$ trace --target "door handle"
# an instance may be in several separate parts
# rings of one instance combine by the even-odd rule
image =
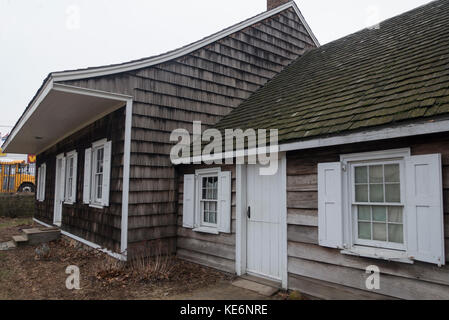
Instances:
[[[251,208],[252,207],[248,206],[247,213],[248,219],[251,219]]]

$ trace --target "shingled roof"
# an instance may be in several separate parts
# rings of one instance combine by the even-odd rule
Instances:
[[[449,115],[449,0],[439,0],[380,23],[380,29],[366,29],[310,51],[294,62],[225,118],[216,125],[218,129],[234,128],[279,129],[279,143],[292,142],[311,138],[335,135],[375,127],[395,124]]]

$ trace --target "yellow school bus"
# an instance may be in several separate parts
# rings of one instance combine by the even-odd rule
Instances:
[[[13,161],[11,162],[0,162],[0,193],[6,193],[29,192],[35,192],[35,164],[28,164],[24,161]]]

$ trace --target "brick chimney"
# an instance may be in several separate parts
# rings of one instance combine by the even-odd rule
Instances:
[[[268,11],[280,6],[289,2],[293,0],[267,0],[267,9]]]

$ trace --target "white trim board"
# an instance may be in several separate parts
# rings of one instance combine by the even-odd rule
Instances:
[[[57,72],[51,74],[55,81],[65,81],[102,76],[125,72],[148,67],[154,65],[163,63],[180,57],[199,49],[239,31],[244,29],[269,17],[277,14],[289,8],[293,8],[307,31],[317,47],[321,46],[305,19],[295,2],[292,1],[266,12],[260,14],[256,16],[210,36],[204,39],[181,48],[161,55],[127,63],[102,67],[97,68],[80,70]]]
[[[81,238],[65,231],[61,230],[61,234],[62,234],[77,241],[82,243],[92,248],[100,251],[107,254],[112,257],[119,260],[123,261],[127,261],[127,257],[124,255],[112,252],[112,251],[105,249],[98,245],[94,243]],[[54,227],[39,220],[33,217],[33,221],[46,227],[50,228]]]
[[[368,142],[423,135],[439,133],[445,132],[449,132],[449,120],[436,120],[431,121],[397,126],[379,129],[367,129],[366,131],[341,135],[332,137],[323,138],[319,138],[274,146],[269,152],[272,154],[293,151],[335,146],[355,143]],[[236,151],[226,152],[210,156],[198,156],[180,159],[181,164],[188,164],[192,162],[214,161],[235,158],[240,152],[240,157],[252,155],[266,154],[270,147],[260,149],[256,148],[242,151]]]
[[[280,145],[280,151],[282,152],[308,149],[355,143],[366,142],[398,138],[421,135],[445,132],[449,132],[449,120],[441,120],[437,121],[433,121],[418,123],[397,126],[379,129],[368,129],[362,132],[355,133],[326,138],[319,138],[306,141],[301,141],[293,143]]]

